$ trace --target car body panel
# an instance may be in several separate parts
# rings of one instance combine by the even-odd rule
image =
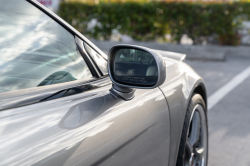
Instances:
[[[158,50],[155,49],[153,50],[160,54],[164,57],[171,58],[169,59],[174,59],[178,61],[182,61],[186,58],[186,54],[184,54],[173,52],[168,51]]]
[[[47,101],[12,109],[1,111],[0,116],[1,135],[0,140],[2,145],[0,148],[0,165],[86,165],[107,165],[111,166],[120,165],[164,165],[168,160],[170,145],[170,123],[167,103],[162,93],[158,88],[150,90],[136,90],[134,99],[129,101],[124,101],[110,92],[111,84],[78,94]]]
[[[99,77],[92,80],[81,80],[41,87],[32,88],[6,93],[0,97],[0,139],[1,143],[0,150],[0,165],[81,165],[87,166],[92,165],[117,166],[128,165],[158,166],[167,165],[171,166],[175,164],[186,108],[192,94],[197,84],[204,84],[203,80],[187,65],[182,62],[165,57],[166,69],[166,80],[164,84],[158,88],[150,89],[136,89],[135,96],[132,100],[125,101],[114,94],[110,91],[112,83],[108,77]],[[32,0],[26,0],[33,4],[51,17],[73,34],[85,42],[105,58],[108,57],[86,38],[67,23],[37,2]],[[69,90],[80,87],[83,91],[65,96]],[[175,58],[181,60],[183,55]],[[91,87],[86,89],[84,91],[84,86]]]
[[[164,94],[167,100],[169,107],[171,123],[171,149],[169,165],[175,165],[178,152],[182,129],[187,108],[191,97],[196,86],[200,84],[204,85],[204,82],[200,76],[189,66],[183,62],[168,58],[165,57],[166,69],[166,80],[164,84],[160,86],[160,88]]]

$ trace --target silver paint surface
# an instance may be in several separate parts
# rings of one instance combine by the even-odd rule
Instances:
[[[51,85],[49,89],[30,89],[18,96],[18,92],[14,92],[5,96],[1,96],[0,107],[5,110],[0,111],[0,165],[47,165],[52,166],[63,165],[67,166],[80,165],[86,166],[90,165],[119,166],[126,165],[160,166],[164,165],[174,166],[179,146],[180,137],[187,105],[194,89],[199,84],[204,84],[203,80],[186,64],[169,58],[164,58],[166,66],[166,78],[165,83],[158,88],[145,90],[146,89],[136,89],[135,96],[132,100],[126,101],[116,96],[109,91],[111,88],[111,81],[104,78],[97,81],[88,83],[92,85],[96,84],[98,88],[78,94],[47,101],[39,102],[42,98],[47,97],[61,89],[82,85],[82,82],[67,83],[59,85]],[[29,0],[52,17],[69,30],[90,45],[104,57],[106,57],[106,55],[81,34],[64,21],[37,2]],[[32,105],[29,101],[36,97],[38,103]],[[15,108],[11,108],[12,104],[19,107]]]
[[[158,88],[150,90],[136,90],[134,99],[129,101],[125,101],[111,94],[109,90],[111,86],[107,86],[79,94],[12,109],[6,110],[0,112],[0,139],[1,143],[0,150],[0,165],[67,165],[71,166],[76,165],[107,165],[111,166],[116,165],[165,165],[168,161],[170,142],[170,123],[167,103],[164,96]]]
[[[168,58],[164,58],[166,65],[166,80],[164,84],[160,88],[164,94],[167,100],[169,108],[170,114],[171,138],[170,157],[169,166],[175,165],[178,152],[182,129],[187,108],[191,97],[196,86],[200,84],[204,85],[204,81],[202,79],[193,69],[183,62]]]
[[[192,91],[201,78],[189,67],[183,63],[171,59],[165,58],[167,72],[166,77],[166,82],[159,88],[143,90],[138,88],[135,92],[135,98],[129,101],[125,101],[110,92],[111,84],[107,84],[107,80],[103,82],[105,86],[79,94],[12,109],[6,110],[0,112],[0,139],[1,143],[0,150],[0,165],[82,165],[86,166],[91,165],[105,165],[109,166],[126,165],[144,165],[148,166],[155,165],[175,165],[176,155],[178,152],[179,141],[186,108]],[[103,84],[99,80],[98,85]]]
[[[173,59],[180,61],[182,61],[186,58],[186,54],[176,53],[177,52],[172,52],[160,50],[158,50],[155,49],[153,50],[160,54],[164,57],[170,58]]]

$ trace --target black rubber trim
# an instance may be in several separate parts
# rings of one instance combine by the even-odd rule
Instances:
[[[104,75],[100,69],[99,68],[99,67],[95,61],[87,50],[85,45],[87,44],[90,48],[90,44],[89,46],[85,41],[84,43],[82,40],[83,46],[85,50],[88,55],[88,56],[91,60],[92,62],[92,64],[94,64],[96,68],[101,75],[101,76],[105,76]],[[91,48],[93,49],[92,46]],[[100,55],[98,52],[97,53]]]
[[[76,36],[75,37],[75,41],[79,51],[83,58],[87,64],[93,76],[96,77],[101,78],[99,77],[103,76],[100,72],[100,70],[96,65],[93,60],[88,54],[86,50],[83,45],[83,41]]]

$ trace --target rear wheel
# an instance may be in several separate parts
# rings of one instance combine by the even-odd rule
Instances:
[[[208,154],[208,136],[207,117],[205,109],[206,109],[205,103],[201,96],[198,94],[194,94],[189,104],[188,109],[186,113],[185,119],[183,127],[181,139],[178,155],[176,166],[207,166]]]

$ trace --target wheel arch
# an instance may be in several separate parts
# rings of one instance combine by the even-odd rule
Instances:
[[[196,94],[200,94],[202,97],[206,105],[207,108],[207,94],[205,84],[202,82],[198,82],[193,91],[191,95],[189,101],[193,95]]]
[[[205,103],[206,109],[205,107],[206,114],[207,112],[207,95],[205,83],[203,79],[201,78],[197,80],[196,81],[193,85],[191,90],[188,92],[190,92],[188,97],[186,101],[186,104],[184,108],[185,112],[185,114],[188,108],[188,106],[194,94],[200,94],[202,97]],[[181,140],[181,135],[183,128],[183,126],[181,126],[180,135],[178,146],[179,147],[180,144],[179,144]],[[177,152],[175,160],[175,164],[177,161],[177,154],[179,153],[179,149],[178,148]],[[184,118],[182,122],[183,124],[184,122]]]

